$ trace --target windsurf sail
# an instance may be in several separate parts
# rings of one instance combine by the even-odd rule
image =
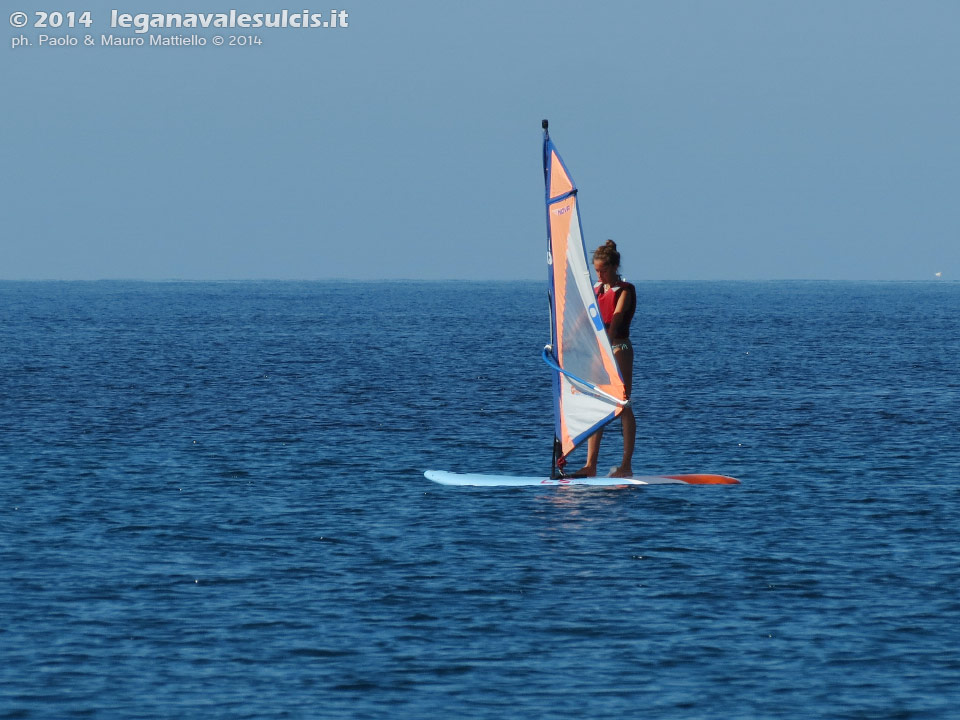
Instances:
[[[543,156],[546,199],[548,253],[548,290],[551,318],[551,341],[541,356],[553,370],[553,388],[555,421],[554,476],[570,453],[584,440],[617,417],[626,405],[625,388],[596,303],[581,226],[576,185],[548,134],[548,122],[544,120]]]

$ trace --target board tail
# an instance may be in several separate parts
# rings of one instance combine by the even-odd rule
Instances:
[[[685,474],[683,475],[674,475],[662,476],[667,478],[679,480],[687,484],[700,485],[729,485],[740,484],[740,481],[734,478],[726,476],[710,474]]]

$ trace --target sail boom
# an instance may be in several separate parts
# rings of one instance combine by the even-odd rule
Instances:
[[[546,347],[542,354],[542,359],[551,367],[556,371],[563,374],[573,383],[588,391],[599,399],[605,400],[616,406],[625,407],[629,405],[630,400],[619,399],[597,387],[597,386],[565,370],[558,365]]]

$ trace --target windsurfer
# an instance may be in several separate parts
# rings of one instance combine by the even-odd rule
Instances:
[[[636,291],[633,285],[627,282],[619,275],[620,255],[613,240],[609,240],[593,253],[593,262],[598,278],[594,291],[602,319],[604,323],[625,388],[625,400],[630,398],[632,388],[633,350],[629,337],[630,326],[636,307]],[[632,408],[628,405],[620,414],[623,440],[623,456],[621,464],[611,472],[610,477],[632,477],[632,458],[635,444],[636,422]],[[574,477],[596,477],[600,444],[603,433],[602,429],[588,438],[586,466],[573,473]]]

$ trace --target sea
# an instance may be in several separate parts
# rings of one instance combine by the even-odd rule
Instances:
[[[553,430],[550,371],[539,358],[549,333],[545,286],[535,282],[0,282],[0,718],[537,718],[543,720],[649,718],[959,718],[960,694],[960,282],[641,282],[635,324],[636,473],[719,473],[740,478],[738,486],[460,488],[435,485],[422,476],[426,469],[544,476],[550,471]],[[601,467],[619,464],[619,431],[614,424],[602,440]]]

